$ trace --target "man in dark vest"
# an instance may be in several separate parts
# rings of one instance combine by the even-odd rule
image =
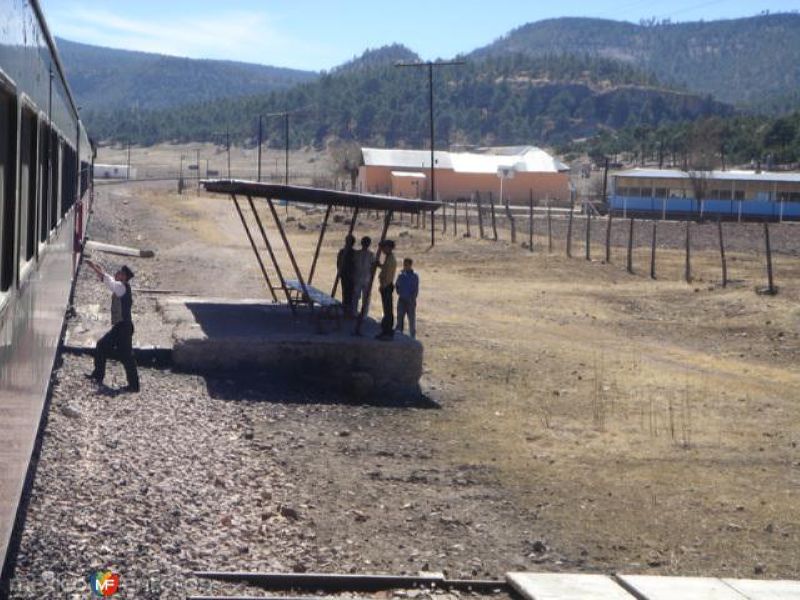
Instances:
[[[122,363],[125,369],[128,385],[126,391],[139,392],[139,377],[132,349],[132,340],[134,329],[132,318],[132,307],[133,301],[130,281],[134,276],[133,272],[126,266],[122,266],[113,277],[92,261],[85,259],[85,263],[96,272],[99,278],[112,293],[111,302],[111,314],[112,328],[97,343],[94,358],[94,371],[87,376],[102,384],[104,378],[107,358],[112,355]]]

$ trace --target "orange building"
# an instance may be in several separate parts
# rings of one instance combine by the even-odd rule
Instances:
[[[443,201],[473,198],[477,192],[485,200],[491,195],[498,203],[527,204],[531,195],[538,201],[546,199],[565,202],[569,199],[569,167],[537,147],[520,147],[484,148],[474,152],[456,152],[436,151],[435,156],[435,179],[437,199]],[[362,148],[362,164],[359,169],[358,184],[360,190],[367,193],[386,194],[409,198],[429,198],[430,152],[426,150],[409,150]]]

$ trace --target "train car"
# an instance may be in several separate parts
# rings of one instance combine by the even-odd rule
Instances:
[[[2,583],[8,580],[10,568],[9,549],[45,406],[49,384],[69,302],[91,197],[91,167],[94,151],[83,126],[52,37],[37,0],[0,0],[0,11],[4,22],[0,30],[0,558],[3,562]]]
[[[608,205],[615,215],[634,217],[672,219],[699,219],[749,221],[800,221],[800,173],[792,172],[722,171],[705,171],[689,172],[677,170],[666,170],[638,168],[612,173]]]

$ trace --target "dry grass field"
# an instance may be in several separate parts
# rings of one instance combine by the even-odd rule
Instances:
[[[429,233],[404,223],[392,227],[399,257],[413,256],[422,281],[418,312],[419,337],[425,346],[425,386],[443,408],[392,422],[427,440],[444,463],[490,468],[512,502],[532,515],[531,528],[574,567],[683,574],[784,577],[800,576],[800,330],[800,263],[795,225],[778,226],[775,269],[779,295],[758,295],[754,289],[765,282],[761,246],[747,247],[745,226],[725,225],[736,249],[729,256],[731,285],[720,287],[715,225],[697,226],[692,285],[682,281],[684,255],[677,247],[658,250],[658,281],[648,278],[649,248],[636,248],[636,275],[624,272],[624,247],[615,247],[611,264],[582,259],[581,224],[576,231],[575,258],[565,258],[563,236],[557,236],[552,255],[546,252],[546,239],[538,234],[534,252],[500,241],[480,240],[473,238],[446,236],[429,248]],[[259,295],[259,274],[228,199],[143,189],[135,194],[148,215],[194,231],[203,262],[220,274],[236,262],[237,282],[210,287],[211,276],[201,281],[165,247],[157,259],[171,265],[170,282],[180,289],[210,295]],[[287,226],[302,265],[308,267],[322,214],[291,209]],[[347,225],[338,222],[329,229],[315,284],[324,289],[332,283],[333,259]],[[380,220],[364,215],[354,233],[379,236]],[[599,226],[594,257],[601,255]],[[550,569],[560,564],[544,558]]]

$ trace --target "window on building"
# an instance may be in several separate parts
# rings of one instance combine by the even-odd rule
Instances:
[[[744,190],[736,190],[733,195],[733,199],[739,201],[743,201],[745,198],[745,194]]]
[[[16,97],[7,90],[0,89],[0,129],[3,133],[0,137],[0,293],[8,290],[14,282],[15,252],[15,236],[16,198],[15,198],[17,110]]]
[[[655,188],[654,193],[654,197],[659,198],[666,198],[668,195],[668,188]]]

